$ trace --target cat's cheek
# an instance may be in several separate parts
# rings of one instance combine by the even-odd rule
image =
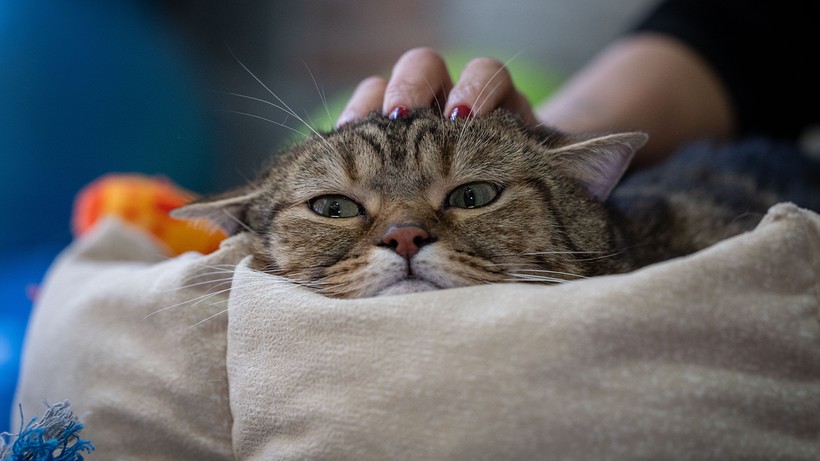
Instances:
[[[418,278],[430,282],[439,289],[453,288],[474,285],[488,281],[490,274],[482,266],[477,258],[461,255],[439,244],[435,244],[424,248],[412,259],[410,265],[413,275]]]
[[[283,268],[313,267],[320,266],[327,267],[347,257],[357,243],[363,239],[361,219],[335,219],[319,217],[302,207],[295,207],[280,214],[271,224],[267,233],[269,252],[272,258]]]
[[[287,268],[293,265],[292,253],[289,249],[290,245],[290,241],[286,238],[281,238],[274,233],[269,233],[264,249],[265,254],[263,258],[269,261],[270,266],[274,267],[280,270]]]
[[[327,282],[335,286],[340,293],[344,293],[346,297],[368,297],[380,295],[391,287],[407,279],[409,275],[408,266],[405,259],[391,250],[376,247],[369,252],[364,261],[343,261],[329,270],[335,274],[326,278]]]

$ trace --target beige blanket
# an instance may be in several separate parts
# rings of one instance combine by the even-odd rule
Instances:
[[[112,221],[68,250],[52,268],[31,324],[18,397],[28,416],[41,412],[43,400],[71,399],[97,449],[88,459],[392,460],[603,459],[820,459],[820,216],[788,205],[775,206],[757,229],[696,254],[629,274],[548,286],[508,284],[350,301],[326,299],[278,278],[253,272],[243,263],[247,243],[242,236],[228,240],[216,254],[163,260],[146,237]]]

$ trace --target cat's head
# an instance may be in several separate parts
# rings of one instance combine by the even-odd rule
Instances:
[[[534,130],[524,128],[514,116],[500,110],[486,117],[450,121],[431,111],[420,110],[399,121],[375,115],[325,135],[313,137],[285,151],[250,185],[222,195],[206,198],[175,211],[177,218],[209,218],[230,233],[249,231],[258,236],[258,247],[254,255],[254,268],[285,277],[332,297],[361,297],[501,282],[552,282],[616,271],[612,256],[619,249],[602,203],[624,172],[635,150],[647,140],[643,133],[614,134],[581,139],[543,128]]]

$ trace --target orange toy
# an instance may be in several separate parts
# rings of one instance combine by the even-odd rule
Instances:
[[[75,236],[80,236],[92,229],[101,218],[108,215],[113,215],[153,235],[164,244],[173,256],[189,251],[196,251],[206,254],[216,250],[226,234],[205,221],[188,221],[175,219],[168,215],[170,211],[189,202],[194,198],[194,194],[179,187],[165,177],[153,177],[136,174],[110,174],[96,180],[82,189],[75,199],[72,221],[72,229]]]

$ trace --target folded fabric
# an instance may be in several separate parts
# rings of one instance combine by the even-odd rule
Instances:
[[[70,399],[96,449],[91,459],[201,459],[282,460],[333,459],[820,459],[820,216],[785,203],[774,207],[756,230],[721,243],[699,253],[631,273],[548,286],[512,284],[482,286],[398,296],[353,300],[328,299],[280,278],[250,270],[246,261],[248,236],[233,237],[211,256],[188,254],[166,261],[158,257],[147,239],[113,222],[73,246],[52,268],[30,329],[18,397],[24,408],[40,409],[40,401]]]
[[[82,436],[96,446],[89,459],[150,460],[223,460],[232,458],[230,432],[232,427],[225,366],[227,294],[234,264],[244,256],[244,249],[236,239],[224,242],[220,251],[205,257],[192,252],[169,260],[152,238],[115,220],[105,221],[60,256],[47,275],[27,333],[17,398],[26,417],[40,413],[44,400],[54,402],[69,399],[78,418],[85,424]],[[20,428],[19,412],[15,407],[11,428]]]

